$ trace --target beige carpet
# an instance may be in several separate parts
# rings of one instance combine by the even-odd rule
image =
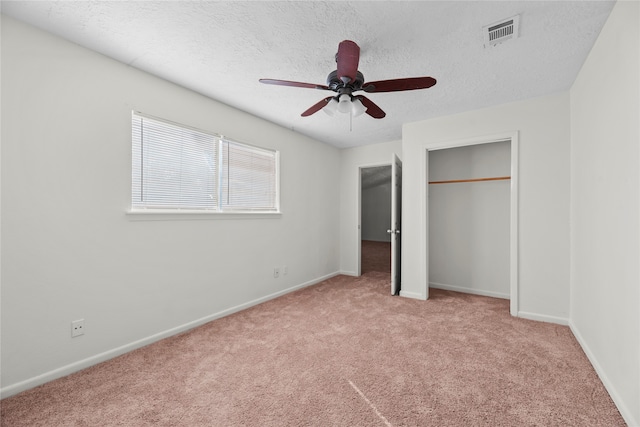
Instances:
[[[370,272],[385,272],[390,274],[391,270],[391,242],[380,242],[363,240],[361,243],[361,275]]]
[[[510,317],[508,301],[433,289],[429,302],[389,296],[389,274],[372,271],[359,278],[340,276],[216,321],[2,401],[1,414],[2,426],[427,426],[624,426],[623,420],[568,328]]]

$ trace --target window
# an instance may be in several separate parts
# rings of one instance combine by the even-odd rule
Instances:
[[[278,166],[279,155],[277,151],[260,148],[230,140],[220,136],[133,112],[132,119],[132,197],[131,202],[133,210],[197,210],[215,212],[279,212],[278,187]]]

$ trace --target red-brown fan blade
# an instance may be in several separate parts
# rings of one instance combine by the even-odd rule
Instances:
[[[358,98],[367,109],[365,112],[372,117],[377,119],[381,119],[385,117],[386,113],[382,110],[374,102],[362,95],[358,95],[354,98]]]
[[[338,51],[336,55],[337,69],[337,76],[346,84],[356,80],[359,62],[360,48],[355,42],[348,40],[344,40],[339,44]]]
[[[421,89],[429,88],[436,84],[436,80],[431,77],[417,77],[413,78],[407,78],[368,82],[362,85],[362,90],[368,93],[390,92],[397,91],[403,91]]]
[[[286,86],[304,88],[318,89],[325,90],[331,90],[330,88],[324,85],[315,84],[291,81],[272,79],[260,79],[259,81],[266,84]]]
[[[324,99],[315,104],[311,107],[302,113],[301,116],[306,117],[311,115],[315,113],[325,107],[327,104],[333,97],[328,97]]]

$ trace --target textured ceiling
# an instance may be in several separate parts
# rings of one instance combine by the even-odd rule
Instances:
[[[338,147],[349,147],[401,139],[402,124],[425,119],[558,92],[570,87],[614,5],[611,1],[384,1],[366,2],[312,1],[307,2],[269,1],[252,2],[242,1],[68,1],[1,1],[2,13],[31,24],[120,61],[250,113]],[[346,113],[332,118],[321,111],[307,118],[299,116],[303,111],[331,93],[317,90],[265,85],[258,82],[261,77],[325,84],[327,75],[335,69],[335,55],[339,41],[354,40],[361,47],[360,70],[367,81],[430,75],[438,80],[431,89],[366,95],[388,113],[384,119],[377,120],[365,115],[351,119]],[[482,26],[520,14],[520,37],[494,47],[483,48]]]

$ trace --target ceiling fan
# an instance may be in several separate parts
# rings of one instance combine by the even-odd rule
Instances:
[[[385,112],[372,101],[363,95],[352,95],[357,91],[364,91],[368,93],[403,91],[429,88],[437,83],[433,77],[422,77],[404,78],[369,82],[365,83],[363,74],[358,69],[360,50],[359,46],[354,42],[349,40],[345,40],[339,43],[338,51],[335,57],[338,69],[328,75],[326,85],[299,82],[273,79],[259,79],[261,83],[276,85],[325,90],[329,90],[337,93],[337,95],[325,98],[312,106],[301,114],[304,117],[309,116],[322,109],[329,115],[334,115],[336,111],[347,113],[350,112],[355,116],[365,113],[378,120],[386,116]]]

